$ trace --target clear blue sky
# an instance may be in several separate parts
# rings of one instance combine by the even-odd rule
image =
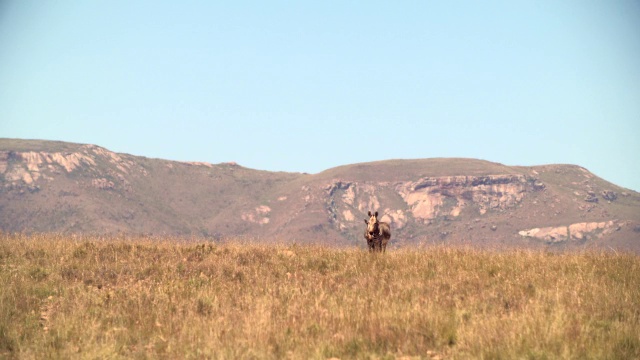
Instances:
[[[0,0],[0,137],[59,140],[100,145],[114,151],[174,160],[218,162],[235,161],[250,168],[315,173],[338,165],[395,158],[472,157],[514,165],[562,163],[579,164],[610,181],[640,191],[640,2],[634,1],[383,1],[56,1]]]

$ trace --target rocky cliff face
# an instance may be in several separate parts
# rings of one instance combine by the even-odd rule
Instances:
[[[487,176],[459,176],[431,177],[423,178],[415,182],[410,182],[397,185],[396,190],[406,202],[415,218],[428,221],[440,216],[446,215],[457,217],[467,207],[474,207],[481,215],[490,210],[504,210],[515,206],[520,203],[527,192],[533,190],[524,175],[489,175]]]
[[[577,223],[566,226],[549,227],[541,228],[536,228],[520,231],[519,236],[528,237],[539,239],[549,243],[556,243],[568,241],[580,241],[591,238],[601,238],[615,231],[619,231],[624,224],[618,221],[611,220],[603,222],[587,222]]]
[[[337,221],[337,226],[341,229],[349,228],[347,224],[355,220],[354,213],[365,213],[369,210],[382,209],[382,219],[392,224],[394,228],[401,229],[406,225],[408,217],[422,224],[429,224],[440,217],[458,218],[464,210],[482,215],[490,211],[503,211],[519,204],[529,191],[534,191],[533,179],[523,175],[508,175],[426,177],[413,181],[390,183],[366,183],[335,180],[325,186],[324,190],[328,200],[327,207]],[[389,203],[397,204],[397,208],[380,206]],[[387,199],[396,197],[392,202]]]
[[[608,184],[579,166],[555,165],[532,167],[512,167],[470,159],[393,161],[347,166],[314,175],[264,172],[244,168],[234,163],[214,164],[199,162],[182,163],[115,153],[94,145],[28,143],[0,140],[0,229],[4,231],[61,231],[66,232],[171,234],[220,238],[241,236],[267,241],[320,242],[364,247],[362,236],[364,216],[369,210],[381,212],[381,220],[391,224],[392,232],[391,248],[414,245],[440,243],[460,243],[475,246],[562,247],[594,247],[640,250],[640,194]]]
[[[144,168],[137,166],[134,161],[126,159],[115,153],[94,145],[81,145],[75,152],[20,151],[0,151],[0,175],[3,179],[3,185],[5,189],[36,190],[40,188],[41,180],[48,182],[55,180],[59,176],[63,176],[84,170],[93,173],[97,176],[105,176],[91,179],[90,184],[99,189],[114,189],[117,184],[126,187],[127,183],[126,176],[132,171],[137,171],[146,176]],[[116,180],[115,184],[110,178]],[[102,164],[98,168],[98,163]]]

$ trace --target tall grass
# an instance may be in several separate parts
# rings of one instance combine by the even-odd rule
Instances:
[[[526,251],[490,252],[446,247],[395,251],[374,255],[358,249],[339,249],[317,246],[193,243],[139,239],[73,239],[59,235],[7,236],[0,237],[0,358],[297,358],[476,358],[495,359],[531,358],[622,359],[640,357],[640,259],[637,255],[601,253],[560,254]]]

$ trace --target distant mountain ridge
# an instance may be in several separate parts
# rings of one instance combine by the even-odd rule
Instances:
[[[390,248],[441,243],[488,247],[566,248],[571,249],[598,248],[640,252],[640,194],[614,185],[575,165],[511,166],[475,159],[444,158],[413,160],[390,160],[340,166],[315,174],[260,171],[246,168],[233,163],[178,162],[116,153],[95,145],[36,140],[0,139],[0,230],[7,232],[117,233],[192,236],[218,239],[244,237],[265,241],[330,244],[366,247],[362,234],[365,214],[370,210],[379,211],[383,220],[391,223],[392,233]]]

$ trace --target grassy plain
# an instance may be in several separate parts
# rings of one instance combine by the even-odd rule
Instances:
[[[371,255],[363,250],[310,246],[263,245],[234,243],[190,243],[162,239],[72,238],[59,235],[5,235],[0,236],[0,358],[253,358],[262,359],[353,358],[556,359],[623,359],[640,358],[640,256],[628,254],[602,253],[559,254],[529,251],[484,251],[445,247],[391,251],[384,255]]]

